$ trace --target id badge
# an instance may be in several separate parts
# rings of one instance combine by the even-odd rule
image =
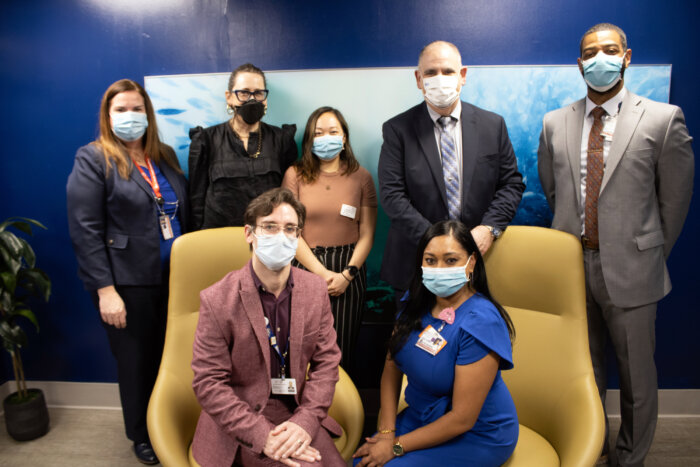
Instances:
[[[613,135],[615,131],[616,123],[616,119],[612,118],[614,119],[608,119],[605,124],[602,130],[601,131],[601,135],[608,141],[612,141]]]
[[[170,218],[165,214],[159,216],[159,222],[162,234],[164,239],[167,240],[172,239],[174,235],[172,229]]]
[[[356,207],[345,204],[342,204],[340,214],[351,219],[355,219],[357,211]]]
[[[441,334],[432,327],[432,325],[428,325],[421,333],[417,342],[416,341],[416,346],[429,353],[433,356],[440,352],[447,342],[441,335]]]
[[[297,393],[296,380],[293,378],[271,378],[272,394],[279,395],[293,395]]]

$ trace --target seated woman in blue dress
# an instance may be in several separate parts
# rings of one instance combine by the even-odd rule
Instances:
[[[481,255],[467,227],[458,221],[441,221],[429,228],[419,243],[414,276],[405,305],[399,316],[392,335],[381,381],[381,412],[378,432],[355,452],[355,466],[473,466],[484,467],[501,465],[511,456],[517,441],[519,428],[515,405],[499,371],[513,368],[511,339],[514,335],[513,325],[505,310],[490,296]],[[409,406],[397,416],[397,404],[404,373],[409,381],[404,396]]]

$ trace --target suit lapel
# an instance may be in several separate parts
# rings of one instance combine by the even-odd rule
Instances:
[[[154,198],[154,193],[152,187],[148,184],[141,174],[138,167],[135,164],[131,172],[130,177],[133,181],[148,194],[149,198]],[[150,176],[147,170],[146,171],[147,176]]]
[[[305,282],[299,279],[299,277],[294,273],[295,269],[291,268],[290,274],[294,274],[293,278],[294,284],[292,288],[291,297],[290,328],[289,345],[290,369],[290,376],[295,377],[291,372],[293,369],[300,368],[301,364],[302,339],[304,334],[305,318],[306,311],[309,307],[305,297]],[[305,374],[299,376],[296,378],[305,378]],[[306,371],[305,367],[302,371]]]
[[[441,162],[434,131],[434,123],[430,117],[425,101],[418,109],[418,118],[414,119],[414,130],[420,145],[431,171],[436,184],[439,189],[440,195],[446,210],[447,204],[446,191]]]
[[[580,176],[581,170],[581,151],[583,124],[585,116],[585,98],[575,103],[571,106],[571,112],[566,114],[567,151],[569,159],[577,202],[578,207],[581,203],[581,188],[580,190],[581,180]]]
[[[641,105],[641,99],[636,95],[628,91],[628,94],[622,104],[617,120],[613,138],[605,165],[604,174],[601,186],[601,193],[602,193],[621,159],[632,137],[642,115],[644,111]]]
[[[270,370],[270,347],[264,319],[264,315],[260,298],[259,293],[254,284],[250,271],[250,262],[245,267],[245,273],[243,278],[240,292],[241,300],[243,307],[250,322],[264,357],[266,372]]]
[[[474,172],[474,167],[476,162],[479,140],[479,134],[477,130],[477,125],[476,116],[473,111],[473,109],[464,102],[462,102],[461,118],[462,148],[462,182],[461,207],[468,206],[469,197],[468,197],[470,185]],[[465,208],[461,208],[461,213],[465,212]]]

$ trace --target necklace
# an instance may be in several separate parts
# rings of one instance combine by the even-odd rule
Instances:
[[[257,149],[255,153],[251,154],[248,151],[247,147],[243,149],[245,149],[247,155],[251,158],[256,159],[261,154],[262,144],[262,127],[260,124],[258,132],[258,140]],[[239,134],[234,128],[233,119],[231,119],[230,124],[231,128],[235,135],[239,140],[243,141]],[[249,135],[250,137],[250,132]]]

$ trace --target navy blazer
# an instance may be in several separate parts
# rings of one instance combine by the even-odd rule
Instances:
[[[430,225],[448,218],[447,198],[440,156],[434,132],[434,126],[424,102],[383,123],[383,142],[379,160],[378,173],[381,204],[391,221],[381,269],[381,278],[397,289],[407,290],[413,273],[417,244]],[[525,188],[503,117],[462,101],[461,119],[462,141],[462,192],[460,220],[470,228],[483,224],[504,229],[514,216]]]
[[[67,204],[69,231],[79,265],[79,276],[88,290],[94,290],[111,285],[159,285],[162,280],[160,249],[161,234],[157,216],[157,208],[152,189],[137,169],[132,171],[128,180],[120,177],[114,164],[106,175],[105,158],[101,149],[93,143],[80,148],[77,152],[73,169],[67,181]],[[158,166],[174,190],[179,201],[179,218],[183,234],[187,225],[189,211],[186,181],[183,175],[162,161]],[[178,161],[172,153],[172,160]]]

